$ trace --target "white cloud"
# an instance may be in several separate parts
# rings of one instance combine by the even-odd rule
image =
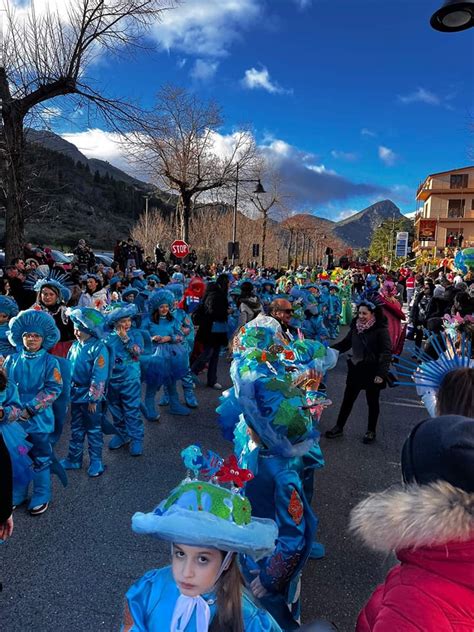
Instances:
[[[306,9],[312,6],[312,0],[293,0],[294,3],[302,10]]]
[[[356,153],[352,152],[347,152],[336,150],[332,150],[331,153],[332,157],[336,159],[349,162],[353,162],[357,160],[358,159],[358,155]]]
[[[341,221],[350,217],[355,214],[356,214],[360,211],[355,209],[349,208],[351,209],[346,209],[339,212],[335,219],[335,221]]]
[[[101,129],[93,128],[82,132],[61,134],[62,138],[73,144],[88,158],[95,158],[107,161],[113,165],[129,173],[134,171],[129,162],[124,155],[123,148],[121,144],[123,138],[120,134],[112,132],[107,132]],[[140,177],[135,171],[132,175]]]
[[[398,157],[393,150],[387,147],[381,145],[378,149],[378,155],[380,159],[385,165],[389,166],[393,166],[397,161]]]
[[[275,82],[271,80],[269,72],[267,68],[263,67],[259,70],[253,67],[246,70],[244,77],[241,82],[243,86],[249,89],[262,89],[273,94],[281,94],[289,92],[280,86]]]
[[[193,80],[205,82],[208,81],[214,77],[220,62],[214,61],[201,59],[197,59],[194,64],[190,74]]]
[[[442,105],[442,100],[439,96],[432,92],[422,87],[418,87],[415,91],[409,94],[405,95],[398,95],[398,100],[404,104],[419,103],[423,103],[437,106]]]
[[[176,64],[181,70],[186,65],[187,61],[187,59],[185,58],[178,58]]]
[[[187,54],[191,54],[203,57],[222,57],[228,55],[230,46],[241,37],[241,33],[260,15],[261,11],[259,0],[187,0],[176,8],[163,14],[161,21],[152,27],[152,35],[165,50],[178,50]]]
[[[377,134],[373,131],[367,128],[362,128],[361,130],[361,134],[362,136],[373,137],[377,137]]]

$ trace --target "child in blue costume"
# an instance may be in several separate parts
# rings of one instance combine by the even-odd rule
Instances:
[[[272,279],[265,279],[267,278],[261,280],[261,290],[259,294],[262,305],[265,313],[268,313],[269,307],[275,296],[275,288],[276,282]]]
[[[15,352],[15,347],[10,342],[8,338],[9,324],[10,319],[17,315],[19,310],[16,301],[11,297],[0,295],[0,356],[5,358],[9,355]]]
[[[145,416],[150,421],[157,421],[160,415],[155,406],[155,397],[160,387],[166,384],[170,403],[169,412],[174,415],[180,415],[185,416],[190,414],[190,409],[180,404],[175,382],[187,374],[189,365],[189,353],[187,345],[185,344],[180,321],[171,310],[176,299],[173,293],[165,289],[153,292],[150,296],[148,306],[150,317],[145,324],[144,327],[151,337],[154,347],[153,355],[149,358],[146,373]]]
[[[71,399],[71,437],[67,457],[60,462],[65,469],[81,469],[85,439],[87,435],[90,463],[87,474],[91,477],[96,477],[102,474],[105,469],[102,460],[103,437],[102,430],[103,407],[109,373],[109,351],[102,340],[105,317],[100,311],[88,307],[69,309],[68,315],[74,325],[74,332],[77,339],[69,351],[68,356],[72,366]]]
[[[129,452],[131,456],[140,456],[143,452],[144,428],[140,410],[141,396],[141,373],[140,358],[143,353],[145,346],[144,338],[140,331],[132,326],[132,319],[137,313],[136,304],[116,303],[109,305],[105,313],[106,321],[106,327],[113,330],[107,337],[105,342],[110,354],[110,376],[107,397],[108,408],[111,414],[117,434],[109,441],[109,449],[113,450],[129,444]]]
[[[281,632],[280,628],[268,613],[257,607],[243,586],[236,555],[243,554],[257,558],[268,555],[273,549],[276,532],[274,521],[252,518],[250,502],[236,490],[230,490],[217,483],[222,480],[230,481],[221,459],[215,455],[215,468],[207,470],[205,478],[213,481],[186,478],[152,513],[136,513],[132,519],[132,528],[136,533],[149,535],[171,543],[172,565],[161,569],[149,571],[128,590],[122,632],[210,632],[215,629],[231,632]],[[205,466],[199,446],[190,446],[181,453],[185,464],[197,474]]]
[[[25,429],[32,446],[29,454],[34,463],[33,493],[28,507],[31,515],[38,515],[45,512],[48,508],[51,497],[50,469],[54,460],[50,436],[54,429],[54,418],[52,405],[62,391],[62,380],[58,360],[46,351],[51,348],[58,342],[60,335],[52,317],[44,311],[27,310],[20,313],[10,321],[10,340],[16,347],[19,352],[8,357],[4,365],[9,378],[18,388],[22,411],[19,419],[25,422]],[[17,487],[14,491],[14,505],[22,504],[28,497],[28,484]]]
[[[341,316],[342,304],[339,294],[339,287],[333,283],[329,288],[328,312],[327,317],[327,326],[331,340],[333,340],[337,338],[339,334],[339,324]]]
[[[189,364],[189,358],[193,350],[195,335],[194,326],[190,316],[184,310],[179,308],[178,305],[184,298],[184,286],[176,282],[167,285],[165,289],[173,293],[175,299],[173,304],[172,311],[173,318],[177,320],[188,351],[188,369],[186,374],[181,380],[185,402],[189,408],[198,408],[198,402],[195,393],[195,386],[193,376]],[[167,386],[164,384],[162,397],[159,403],[160,407],[169,405],[169,395]],[[181,273],[174,273],[173,278],[177,275],[181,275]]]

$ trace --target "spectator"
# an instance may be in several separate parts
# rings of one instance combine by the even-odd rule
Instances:
[[[415,299],[411,312],[411,318],[413,325],[415,328],[415,343],[416,347],[420,348],[422,343],[424,329],[428,320],[432,315],[433,285],[426,280],[422,290]]]
[[[95,264],[95,258],[93,253],[89,246],[88,247],[84,239],[79,239],[77,247],[73,250],[74,258],[74,263],[77,265],[80,272],[82,274],[91,269]]]
[[[258,316],[263,310],[259,299],[255,296],[253,284],[249,281],[244,281],[240,286],[241,293],[236,302],[239,310],[238,324],[237,329],[243,326]]]
[[[269,313],[280,325],[286,338],[292,338],[298,335],[297,329],[290,325],[293,315],[293,309],[291,303],[285,299],[276,299],[270,304]]]
[[[107,305],[108,298],[106,289],[102,287],[101,281],[97,275],[92,274],[88,274],[86,278],[86,288],[82,293],[79,299],[78,304],[79,307],[92,307],[100,311],[104,311]]]
[[[155,260],[156,264],[158,264],[165,261],[165,254],[162,248],[160,243],[157,243],[155,249]]]
[[[163,261],[159,263],[158,262],[156,274],[159,278],[162,285],[167,285],[170,281],[170,277],[167,271],[167,267],[165,262]]]

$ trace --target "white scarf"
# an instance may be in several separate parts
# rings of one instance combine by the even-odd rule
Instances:
[[[185,596],[181,594],[178,599],[175,606],[171,623],[170,632],[183,632],[188,624],[196,608],[196,612],[197,632],[208,632],[211,613],[208,603],[200,596],[194,597]]]

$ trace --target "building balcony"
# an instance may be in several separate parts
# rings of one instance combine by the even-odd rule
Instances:
[[[462,195],[474,195],[474,187],[462,188],[451,188],[448,186],[441,188],[428,188],[424,183],[418,188],[416,198],[418,200],[426,201],[431,195],[443,196]]]

